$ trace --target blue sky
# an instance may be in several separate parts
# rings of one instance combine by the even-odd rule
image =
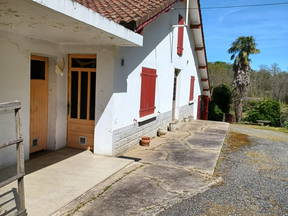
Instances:
[[[214,9],[202,10],[203,21],[208,61],[220,61],[231,62],[230,57],[227,51],[233,41],[240,36],[254,36],[259,49],[262,50],[260,54],[252,56],[252,69],[258,69],[260,65],[270,65],[274,63],[278,63],[281,69],[288,71],[288,5],[282,5],[280,6],[250,7],[244,8]],[[288,0],[201,0],[201,7],[226,6],[233,5],[273,3],[282,2],[288,2]]]

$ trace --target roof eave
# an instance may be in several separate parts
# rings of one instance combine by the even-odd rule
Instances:
[[[189,12],[190,16],[190,30],[192,31],[193,37],[195,41],[195,50],[198,60],[198,70],[201,76],[202,87],[202,91],[204,89],[209,89],[209,91],[205,91],[205,94],[207,94],[207,96],[211,97],[210,81],[209,77],[208,68],[208,63],[206,51],[206,46],[204,37],[204,33],[203,26],[201,9],[200,4],[200,0],[189,0],[190,2],[190,8],[191,8]]]
[[[32,1],[53,10],[63,14],[88,25],[92,26],[105,32],[113,35],[116,37],[120,38],[125,41],[125,46],[143,46],[143,36],[136,33],[130,30],[115,22],[110,20],[90,9],[72,0],[56,0],[58,1],[50,0],[30,0]]]

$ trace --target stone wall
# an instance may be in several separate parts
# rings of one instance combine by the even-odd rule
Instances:
[[[193,103],[188,105],[182,106],[179,108],[179,120],[183,119],[184,117],[193,116],[193,110],[195,109],[194,105],[195,106]]]
[[[127,126],[113,131],[113,155],[116,155],[121,153],[127,150],[131,147],[140,143],[139,142],[140,137],[144,136],[148,136],[152,137],[157,135],[157,130],[160,128],[165,128],[165,130],[170,122],[171,122],[172,118],[172,112],[170,111],[171,112],[162,113],[160,114],[156,117],[146,121],[139,123],[139,122],[132,125]]]
[[[113,131],[113,155],[116,155],[121,153],[127,150],[131,147],[135,145],[139,144],[139,141],[142,136],[148,136],[152,137],[157,135],[157,130],[160,128],[167,129],[167,127],[172,120],[172,111],[160,114],[152,120],[140,123],[136,123]],[[182,120],[184,117],[193,116],[193,104],[189,105],[186,105],[179,108],[180,109],[179,116],[179,120]]]

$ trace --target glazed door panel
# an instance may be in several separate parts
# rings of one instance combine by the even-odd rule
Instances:
[[[94,139],[95,115],[95,107],[96,85],[96,55],[69,55],[69,83],[68,106],[68,137],[67,142],[69,147],[84,149],[93,149]]]

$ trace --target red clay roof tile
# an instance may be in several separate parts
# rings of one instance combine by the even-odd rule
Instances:
[[[164,9],[168,7],[173,4],[177,0],[73,0],[79,3],[86,7],[91,9],[105,17],[125,26],[130,29],[134,30],[140,25],[151,18],[156,15]]]

